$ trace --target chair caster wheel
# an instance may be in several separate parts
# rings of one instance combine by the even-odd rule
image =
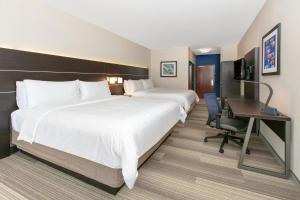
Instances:
[[[204,137],[204,142],[208,142],[206,137],[205,139]]]
[[[222,149],[219,150],[220,153],[224,153],[224,150]]]
[[[250,154],[250,150],[247,148],[246,150],[246,154],[250,155],[248,154]]]

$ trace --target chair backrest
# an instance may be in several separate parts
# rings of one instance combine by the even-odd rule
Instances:
[[[208,122],[206,123],[210,124],[210,122],[215,120],[216,119],[216,115],[217,113],[221,113],[222,112],[222,108],[221,108],[219,103],[217,99],[216,93],[206,93],[204,96],[205,101],[208,109],[208,115],[209,113]]]

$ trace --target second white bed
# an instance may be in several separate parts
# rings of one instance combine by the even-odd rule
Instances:
[[[153,98],[166,99],[171,100],[176,102],[187,112],[189,112],[193,103],[199,102],[199,99],[197,95],[194,91],[190,90],[177,89],[167,88],[151,88],[153,89],[141,90],[133,92],[129,92],[125,93],[134,97],[142,97]]]

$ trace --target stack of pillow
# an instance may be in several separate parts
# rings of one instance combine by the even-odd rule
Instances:
[[[125,93],[129,94],[134,92],[139,91],[146,90],[154,88],[154,87],[153,83],[151,79],[142,79],[140,80],[132,80],[124,81],[124,87]]]
[[[80,100],[86,100],[98,98],[103,98],[110,97],[111,93],[107,81],[87,82],[78,80],[72,81],[64,81],[60,82],[50,81],[26,80],[22,81],[16,81],[16,98],[19,109],[30,108],[51,104],[62,103],[66,103],[75,101]],[[126,93],[130,93],[143,90],[152,89],[153,87],[153,83],[151,79],[144,79],[142,80],[132,80],[124,81],[124,88]]]
[[[16,81],[16,98],[19,109],[29,108],[33,108],[39,106],[58,103],[65,103],[73,101],[81,100],[85,100],[97,98],[103,98],[110,97],[111,93],[107,81],[90,82],[80,81],[79,80],[58,82],[50,81],[25,80],[23,81]]]

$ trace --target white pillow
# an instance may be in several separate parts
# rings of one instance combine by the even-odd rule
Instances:
[[[143,85],[141,81],[142,80],[128,80],[126,86],[126,88],[130,94],[131,93],[139,90],[143,90]]]
[[[81,99],[101,98],[110,97],[111,95],[111,93],[107,81],[89,82],[79,81],[79,86],[81,94]]]
[[[30,108],[42,105],[50,104],[55,103],[59,103],[72,101],[81,99],[80,98],[80,96],[79,89],[77,81],[70,81],[58,82],[48,81],[28,80],[23,80],[26,91],[28,106]]]
[[[27,99],[26,91],[23,81],[17,81],[16,84],[16,99],[17,105],[19,109],[23,109],[27,107],[28,106]]]
[[[127,80],[124,80],[123,85],[125,93],[127,93],[129,92],[128,89],[127,83],[128,85]]]
[[[142,80],[136,80],[135,83],[136,85],[136,89],[137,91],[144,90],[144,88]]]
[[[154,88],[154,85],[152,79],[142,79],[142,84],[143,82],[144,89],[150,89]]]
[[[131,93],[137,90],[136,89],[136,88],[134,80],[128,80],[126,86],[127,93]]]

